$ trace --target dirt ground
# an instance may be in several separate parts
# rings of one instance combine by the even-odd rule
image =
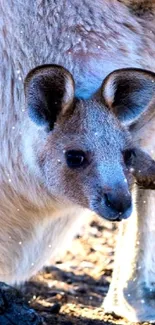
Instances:
[[[112,324],[128,324],[125,320],[119,319],[115,319],[111,316],[105,316],[101,306],[103,299],[106,295],[111,278],[113,266],[114,253],[117,231],[116,225],[96,217],[90,219],[90,223],[85,226],[77,237],[73,242],[69,250],[62,258],[57,260],[55,266],[47,267],[39,274],[21,288],[23,292],[30,304],[40,315],[44,317],[45,325],[50,325],[54,324],[61,325],[70,325],[74,324],[81,325],[85,324],[89,325]]]

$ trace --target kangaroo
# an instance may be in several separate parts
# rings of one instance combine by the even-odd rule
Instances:
[[[132,210],[131,202],[132,172],[141,186],[154,189],[154,163],[150,157],[154,158],[154,113],[153,108],[154,74],[140,69],[155,71],[154,54],[155,34],[155,20],[153,10],[146,21],[145,7],[142,16],[136,7],[131,13],[131,2],[126,5],[114,0],[82,1],[72,0],[48,2],[44,1],[0,1],[0,56],[1,60],[0,75],[0,107],[1,111],[0,128],[0,207],[1,220],[0,243],[0,279],[9,283],[22,282],[42,267],[50,255],[54,257],[69,237],[73,237],[79,223],[83,223],[90,210],[112,221],[128,218]],[[154,194],[152,190],[140,189],[135,185],[135,201],[132,216],[120,225],[120,237],[116,257],[116,266],[110,291],[104,305],[105,311],[113,311],[132,320],[151,320],[155,318],[153,294],[154,272],[153,234]],[[124,271],[124,253],[129,258]],[[127,239],[133,230],[133,244]],[[111,71],[130,67],[136,68],[127,70]],[[132,273],[136,274],[132,283]]]

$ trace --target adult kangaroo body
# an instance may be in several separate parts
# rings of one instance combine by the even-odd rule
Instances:
[[[31,158],[33,163],[33,156],[29,151],[29,145],[33,136],[33,132],[29,132],[29,128],[21,122],[25,119],[25,101],[23,85],[24,78],[31,69],[39,65],[48,64],[60,64],[71,72],[75,81],[75,93],[77,97],[84,99],[90,98],[99,89],[104,78],[115,69],[133,67],[151,70],[155,72],[155,18],[153,13],[145,18],[145,8],[142,18],[132,14],[128,7],[114,0],[98,0],[95,4],[93,0],[39,1],[6,1],[0,0],[0,104],[1,117],[0,122],[0,145],[1,149],[0,164],[0,192],[1,220],[6,211],[5,199],[9,192],[10,204],[7,213],[11,215],[6,224],[4,217],[3,232],[0,236],[0,241],[12,245],[16,240],[17,232],[10,232],[9,221],[14,229],[19,226],[21,215],[25,215],[23,226],[25,238],[29,236],[32,229],[35,238],[35,228],[39,234],[33,247],[34,251],[30,259],[26,253],[30,248],[32,238],[30,237],[28,245],[22,245],[23,233],[18,232],[18,239],[19,246],[13,250],[12,254],[18,259],[22,251],[24,258],[19,275],[17,271],[18,263],[13,264],[11,272],[6,273],[12,263],[12,257],[8,256],[4,265],[0,266],[3,281],[11,282],[23,280],[21,274],[26,272],[31,262],[30,276],[35,272],[34,261],[36,254],[38,261],[37,269],[42,266],[40,251],[44,251],[44,243],[37,246],[37,241],[43,239],[42,228],[47,223],[50,209],[50,196],[41,185],[36,184],[36,177],[27,171],[26,176],[21,154],[24,145],[25,151],[25,162]],[[136,189],[135,199],[137,208],[132,217],[124,224],[120,225],[120,243],[118,247],[114,277],[104,306],[107,311],[113,311],[132,320],[155,320],[154,297],[155,270],[154,253],[154,231],[155,224],[154,217],[155,194],[151,191]],[[142,118],[131,131],[136,145],[141,145],[153,158],[155,147],[155,116],[152,111],[151,115],[145,117],[145,122]],[[65,219],[64,224],[59,222],[61,230],[71,225],[70,220]],[[32,210],[31,222],[28,226],[25,211]],[[38,223],[38,209],[41,217],[45,213],[46,218]],[[47,225],[46,237],[50,238],[50,229]],[[8,248],[1,253],[4,258]],[[129,239],[128,234],[133,236],[132,243]],[[53,247],[55,255],[58,247]],[[125,263],[125,255],[129,259]],[[24,175],[24,183],[21,175]],[[28,189],[31,182],[31,190]],[[13,276],[16,269],[16,277]]]

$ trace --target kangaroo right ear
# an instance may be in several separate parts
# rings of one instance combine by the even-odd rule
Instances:
[[[102,97],[106,106],[115,114],[122,123],[128,126],[134,123],[139,119],[141,115],[146,113],[152,101],[155,97],[155,74],[149,71],[139,69],[129,68],[127,69],[123,69],[117,70],[108,75],[104,81],[101,89]]]
[[[74,97],[74,81],[72,75],[64,68],[60,66],[56,65],[44,65],[35,68],[29,72],[25,80],[25,92],[29,115],[32,120],[38,125],[47,125],[53,128],[55,122],[59,114],[64,114],[73,103]]]

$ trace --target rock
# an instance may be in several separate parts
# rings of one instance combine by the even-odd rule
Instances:
[[[18,290],[5,284],[5,283],[0,282],[0,325],[42,325],[44,324],[42,318],[32,309],[27,304]]]

